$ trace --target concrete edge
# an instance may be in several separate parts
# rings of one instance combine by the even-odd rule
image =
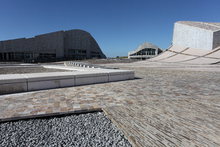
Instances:
[[[83,114],[88,113],[101,112],[103,111],[102,108],[91,108],[87,109],[83,109],[71,111],[63,112],[59,112],[51,113],[43,114],[31,115],[25,116],[21,116],[6,118],[0,118],[0,123],[2,123],[14,121],[24,120],[35,119],[41,119],[53,117],[61,117],[71,115]]]
[[[1,76],[5,78],[0,79],[0,94],[9,94],[19,92],[26,92],[38,90],[43,90],[57,88],[61,88],[65,87],[76,86],[92,84],[105,83],[109,82],[118,81],[131,80],[135,78],[135,73],[134,71],[122,70],[113,70],[115,71],[109,70],[100,70],[102,71],[82,72],[75,73],[73,72],[64,73],[62,72],[48,73],[44,73],[39,75],[38,73],[30,74],[26,74],[16,75],[18,80],[16,80],[16,78],[11,75],[7,77],[7,75],[3,76]],[[12,79],[10,78],[13,77]]]

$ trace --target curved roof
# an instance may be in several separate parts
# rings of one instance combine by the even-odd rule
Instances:
[[[144,43],[140,45],[133,51],[129,52],[131,54],[139,51],[146,48],[159,49],[161,49],[159,47],[151,43],[145,42]]]
[[[84,30],[80,29],[72,29],[70,30],[66,30],[63,32],[73,32],[83,34],[92,35],[90,33]]]
[[[160,48],[155,45],[151,43],[145,42],[144,43],[138,46],[139,47],[134,50],[140,50],[146,48],[151,48],[156,49]]]
[[[89,58],[93,55],[94,56],[101,56],[101,58],[106,58],[106,57],[99,46],[97,42],[94,38],[89,32],[79,29],[74,29],[72,30],[51,32],[49,33],[37,35],[33,37],[29,38],[20,38],[12,40],[2,41],[0,41],[0,50],[3,51],[25,51],[48,51],[52,52],[57,51],[55,52],[60,51],[61,56],[67,56],[68,54],[68,49],[74,49],[85,50],[89,53],[86,54],[87,58]]]
[[[67,48],[84,49],[90,52],[98,52],[101,56],[101,58],[106,58],[106,56],[104,54],[96,41],[90,33],[86,31],[79,29],[75,29],[71,30],[65,31],[64,30],[65,36],[69,36],[65,38],[65,47]]]

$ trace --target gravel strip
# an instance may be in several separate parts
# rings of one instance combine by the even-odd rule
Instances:
[[[94,113],[91,113],[76,115],[38,119],[22,120],[18,121],[1,123],[0,126],[0,147],[13,146],[75,146],[86,147],[107,146],[112,147],[117,146],[124,147],[131,146],[129,142],[125,139],[123,135],[102,112],[98,112]]]

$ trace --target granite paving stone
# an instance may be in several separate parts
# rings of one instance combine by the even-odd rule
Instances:
[[[163,142],[164,146],[169,146],[169,133],[174,134],[177,138],[174,142],[173,146],[189,145],[194,141],[198,144],[191,145],[200,145],[205,142],[209,145],[220,145],[219,129],[220,123],[220,115],[219,111],[220,105],[220,66],[215,65],[203,66],[170,65],[153,64],[142,62],[127,63],[127,64],[121,63],[105,65],[111,67],[116,67],[124,69],[134,70],[137,78],[133,80],[98,84],[72,87],[66,88],[38,91],[0,96],[0,120],[16,117],[21,117],[42,114],[83,110],[103,109],[113,122],[119,126],[126,136],[130,136],[129,140],[135,146],[140,146],[148,142],[150,137],[142,134],[155,132],[152,137],[157,136],[158,145]],[[153,124],[159,126],[148,126],[153,122],[160,122],[160,120],[166,124],[158,123]],[[174,128],[178,128],[179,134],[172,128],[172,122],[176,125]],[[190,130],[190,139],[187,140],[187,130]],[[160,135],[161,129],[165,132],[166,135]],[[197,137],[196,133],[201,134],[200,138],[194,139]],[[213,138],[213,141],[208,140],[204,140],[204,138]],[[191,108],[194,115],[189,115]],[[121,121],[129,122],[123,125]],[[204,127],[208,130],[201,131]],[[135,116],[135,120],[129,116]],[[146,129],[141,131],[141,127]],[[138,131],[140,135],[138,136]],[[158,137],[157,130],[159,135]]]

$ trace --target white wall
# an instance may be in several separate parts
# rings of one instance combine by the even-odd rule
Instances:
[[[186,25],[178,23],[175,23],[174,27],[173,38],[173,44],[185,47],[198,48],[196,49],[212,50],[213,48],[213,31],[203,29],[196,27]]]
[[[214,33],[213,37],[214,35],[213,39],[214,37],[213,42],[213,49],[220,46],[220,31],[214,32]]]

